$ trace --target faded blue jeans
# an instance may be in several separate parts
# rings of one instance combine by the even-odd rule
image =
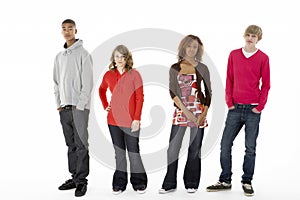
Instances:
[[[241,104],[235,104],[235,108],[228,111],[228,113],[222,138],[221,143],[221,154],[220,159],[222,171],[218,181],[222,182],[231,183],[232,169],[232,150],[233,142],[243,126],[245,125],[245,153],[244,157],[243,168],[242,183],[246,183],[251,184],[253,177],[255,165],[256,151],[256,141],[258,136],[259,130],[259,125],[261,113],[255,113],[251,110],[255,107],[255,105]]]

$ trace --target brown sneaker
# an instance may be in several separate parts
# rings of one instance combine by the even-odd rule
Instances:
[[[230,190],[232,186],[231,183],[227,183],[218,181],[216,184],[206,187],[208,188],[205,189],[209,192],[214,192],[219,191]]]
[[[247,183],[243,184],[242,183],[242,187],[245,195],[248,196],[253,196],[254,195],[254,191],[252,185],[250,184],[245,184]]]

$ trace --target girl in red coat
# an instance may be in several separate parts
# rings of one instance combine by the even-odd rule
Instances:
[[[141,158],[139,148],[140,120],[144,98],[143,91],[143,84],[141,76],[137,70],[133,69],[133,64],[132,55],[126,46],[120,45],[113,50],[111,58],[111,64],[109,65],[109,69],[105,74],[99,89],[99,94],[103,107],[108,113],[107,119],[108,125],[115,151],[116,169],[113,178],[113,194],[119,194],[125,190],[128,182],[127,173],[126,149],[127,149],[130,162],[130,181],[133,187],[133,189],[139,193],[144,193],[147,186],[147,177]],[[107,99],[106,92],[108,88],[112,94],[110,104]]]

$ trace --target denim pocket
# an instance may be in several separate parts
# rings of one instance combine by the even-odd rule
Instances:
[[[262,112],[258,113],[254,112],[251,108],[251,113],[258,115],[262,114],[260,113]]]

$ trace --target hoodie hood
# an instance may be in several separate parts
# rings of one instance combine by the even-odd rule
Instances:
[[[79,39],[76,39],[76,42],[74,44],[67,48],[67,43],[64,44],[65,51],[64,51],[63,55],[71,54],[73,50],[75,50],[77,48],[82,46],[83,45],[83,41]]]

